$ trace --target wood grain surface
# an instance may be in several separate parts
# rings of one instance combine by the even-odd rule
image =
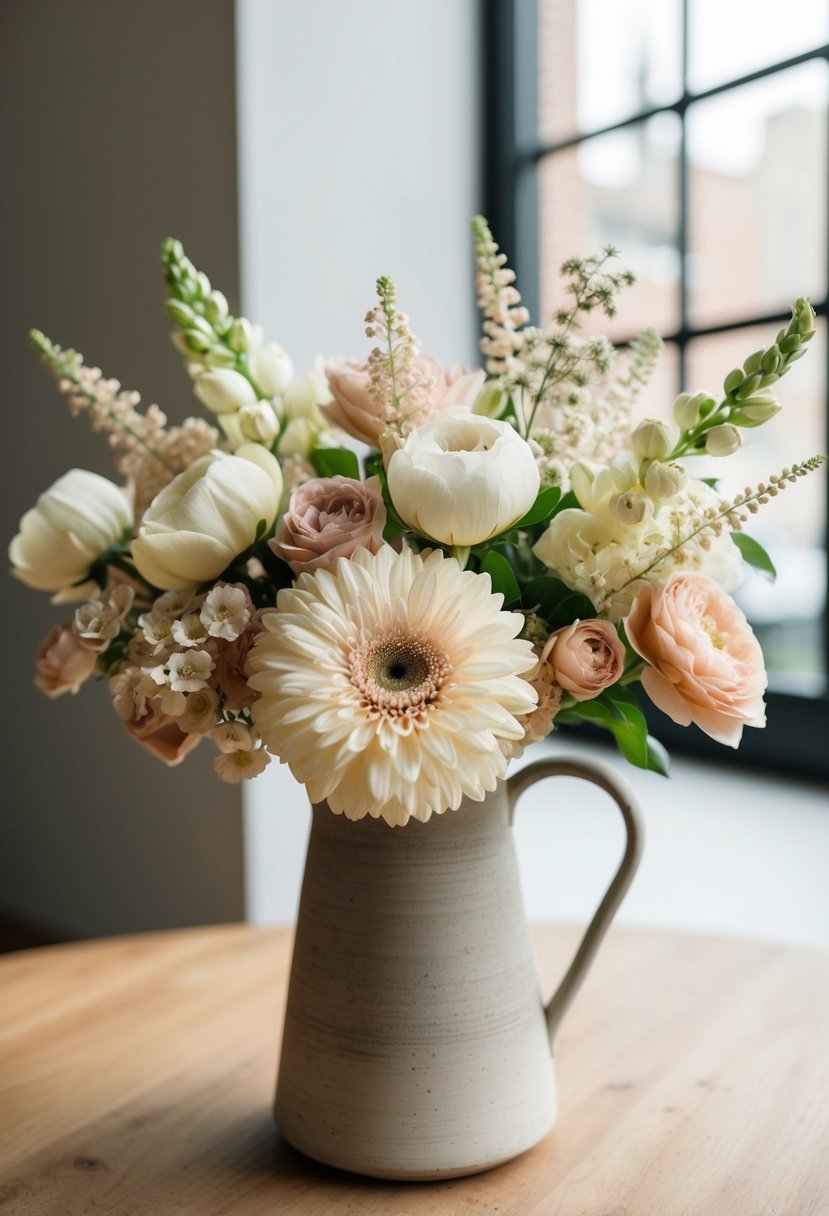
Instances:
[[[366,1180],[315,1165],[281,1142],[269,1116],[291,943],[289,931],[230,926],[36,949],[0,960],[0,1213],[4,1216],[513,1216],[825,1216],[829,1211],[829,955],[774,944],[615,929],[565,1024],[557,1055],[561,1110],[557,1127],[535,1150],[487,1174],[435,1183],[388,1183]],[[542,928],[535,936],[545,992],[564,969],[579,936],[574,928]]]

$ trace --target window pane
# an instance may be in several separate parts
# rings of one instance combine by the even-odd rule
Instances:
[[[779,572],[775,584],[751,570],[736,597],[752,621],[763,646],[773,686],[805,693],[821,693],[825,687],[826,659],[821,634],[821,616],[826,606],[826,470],[821,470],[790,486],[752,518],[746,530],[767,548]],[[826,449],[826,323],[822,319],[807,354],[793,366],[777,389],[784,410],[765,426],[744,432],[745,446],[728,459],[691,462],[697,476],[720,476],[722,492],[728,496],[796,462]],[[778,327],[759,327],[695,340],[688,346],[688,386],[717,390],[726,374],[753,351],[773,342]]]
[[[796,7],[786,11],[777,0],[716,0],[689,0],[689,89],[697,92],[785,60],[829,41],[829,7],[824,0],[798,0]]]
[[[579,146],[546,156],[540,166],[541,298],[543,321],[563,302],[558,271],[565,258],[597,252],[603,245],[612,244],[621,250],[621,263],[636,271],[637,283],[622,294],[618,316],[611,321],[599,314],[591,314],[586,331],[627,338],[648,325],[667,332],[678,325],[678,291],[679,259],[676,242],[678,220],[677,161],[680,134],[678,118],[667,113],[625,130],[589,139]]]
[[[829,97],[829,64],[817,61],[690,106],[687,116],[690,216],[688,275],[690,316],[694,325],[717,323],[734,317],[781,310],[799,293],[822,299],[826,292],[827,136],[827,101]]]
[[[539,113],[541,138],[548,142],[613,124],[653,105],[676,102],[681,93],[681,6],[678,0],[548,0],[541,0],[539,13],[540,35],[540,84]]]

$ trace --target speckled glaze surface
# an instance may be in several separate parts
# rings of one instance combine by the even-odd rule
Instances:
[[[294,952],[275,1107],[279,1130],[296,1148],[322,1162],[354,1172],[386,1178],[430,1179],[485,1170],[530,1148],[549,1132],[557,1115],[549,1013],[542,1003],[523,906],[510,827],[512,799],[533,779],[550,774],[549,761],[515,790],[502,785],[482,803],[465,802],[458,811],[398,828],[367,818],[354,823],[332,813],[325,804],[314,807]]]

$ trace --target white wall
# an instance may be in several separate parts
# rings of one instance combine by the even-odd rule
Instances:
[[[301,370],[319,353],[362,357],[368,350],[361,320],[373,302],[377,275],[389,274],[398,284],[400,301],[425,349],[447,362],[469,361],[477,357],[470,219],[480,208],[479,5],[473,0],[321,0],[301,5],[285,0],[238,0],[237,37],[243,302],[247,313],[287,347]],[[306,797],[287,771],[274,766],[245,790],[248,915],[255,921],[291,921],[296,907],[309,817]]]

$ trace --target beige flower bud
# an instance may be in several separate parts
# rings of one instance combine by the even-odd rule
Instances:
[[[241,373],[229,368],[216,368],[199,372],[194,381],[194,392],[198,399],[209,409],[216,414],[233,413],[245,404],[254,404],[257,400],[255,392],[251,384]]]
[[[649,518],[653,510],[651,502],[644,495],[631,491],[618,493],[611,499],[609,505],[611,514],[619,522],[627,526],[635,526]]]
[[[742,437],[736,427],[730,424],[722,424],[712,428],[707,434],[705,443],[706,451],[710,456],[721,457],[733,454],[742,444]]]
[[[676,398],[673,409],[675,421],[682,430],[689,430],[697,426],[702,417],[708,413],[714,402],[706,393],[701,392],[696,394],[682,393]]]
[[[679,439],[679,428],[669,420],[648,418],[642,421],[634,430],[631,439],[633,449],[639,460],[664,460],[671,455]]]
[[[643,485],[646,492],[653,501],[660,501],[674,497],[685,487],[688,479],[687,470],[681,465],[675,462],[669,463],[654,462],[648,469],[644,477]]]
[[[243,406],[237,415],[242,436],[247,440],[268,445],[272,443],[279,431],[279,421],[270,403],[266,401],[260,401],[254,404]]]
[[[309,420],[298,416],[290,421],[283,432],[279,444],[279,452],[281,456],[296,456],[307,457],[315,445],[318,431]]]
[[[501,384],[500,380],[495,379],[488,382],[477,396],[472,407],[473,413],[491,418],[499,418],[505,408],[507,400],[507,395]]]

